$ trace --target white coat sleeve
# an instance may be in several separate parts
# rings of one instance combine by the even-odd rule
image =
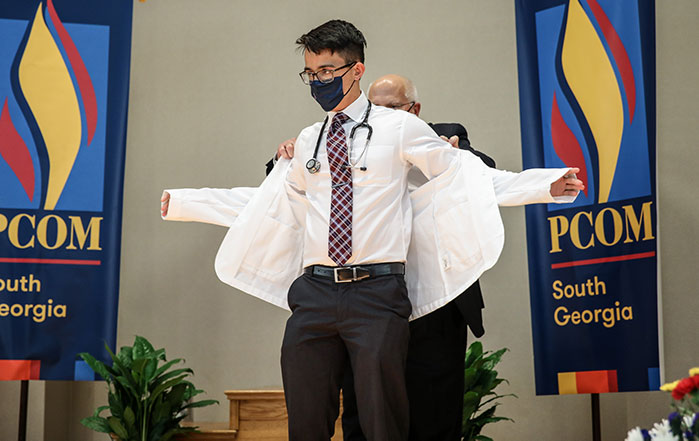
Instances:
[[[453,148],[450,144],[439,137],[429,125],[414,115],[406,113],[401,127],[400,150],[403,159],[419,169],[427,179],[433,179],[447,170],[456,162],[460,150]]]
[[[495,169],[485,166],[479,158],[468,151],[453,148],[450,144],[438,137],[432,129],[423,121],[411,114],[407,114],[402,124],[401,151],[403,158],[419,169],[430,180],[450,170],[458,169],[465,173],[479,172],[472,168],[487,169],[486,173],[490,175],[498,204],[502,206],[512,206],[539,203],[566,203],[573,202],[577,196],[567,196],[553,197],[550,193],[551,184],[567,173],[569,169],[565,168],[545,169],[530,169],[517,173]],[[461,161],[462,167],[455,167],[457,161]],[[475,157],[479,161],[472,161]]]
[[[170,194],[168,213],[162,219],[177,221],[190,221],[208,223],[226,227],[230,227],[258,189],[249,187],[241,187],[230,189],[214,189],[210,188],[194,189],[180,189],[164,190]]]
[[[556,168],[548,169],[538,168],[528,169],[518,173],[488,168],[488,172],[492,179],[498,205],[503,206],[514,206],[538,203],[569,203],[574,201],[577,196],[563,196],[553,197],[550,192],[550,185],[568,172],[569,168]]]

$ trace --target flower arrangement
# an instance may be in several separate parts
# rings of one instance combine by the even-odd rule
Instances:
[[[672,404],[673,412],[669,414],[667,419],[663,419],[660,423],[656,423],[652,429],[648,430],[637,427],[629,431],[625,441],[699,441],[699,368],[691,368],[688,377],[663,385],[661,390],[671,393],[673,400]]]

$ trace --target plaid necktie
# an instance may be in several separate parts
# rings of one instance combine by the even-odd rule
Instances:
[[[345,166],[349,164],[346,136],[346,132],[341,125],[350,118],[342,113],[337,113],[333,119],[327,135],[327,152],[331,175],[331,195],[328,243],[328,255],[337,265],[343,266],[352,254],[352,218],[353,198],[352,175],[351,168]]]

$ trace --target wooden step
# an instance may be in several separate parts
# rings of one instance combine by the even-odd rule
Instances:
[[[175,436],[175,441],[288,441],[288,421],[283,390],[230,390],[225,392],[229,402],[229,423],[183,423],[183,425],[198,426],[200,432]],[[335,423],[335,434],[331,441],[341,441],[343,437],[340,417]]]
[[[230,424],[225,422],[199,422],[195,423],[191,422],[184,422],[180,425],[184,427],[189,427],[198,426],[199,432],[190,433],[178,435],[174,437],[175,441],[236,441],[237,430],[230,429]]]
[[[245,441],[251,440],[260,441],[283,441],[288,440],[288,419],[283,390],[230,390],[225,392],[230,404],[230,428],[238,431],[236,440]],[[339,417],[335,426],[335,434],[332,441],[342,441],[342,429]]]

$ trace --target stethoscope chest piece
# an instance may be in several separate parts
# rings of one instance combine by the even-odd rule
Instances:
[[[314,174],[318,172],[319,171],[321,167],[321,163],[316,158],[312,158],[307,161],[305,166],[308,171],[310,174]]]

